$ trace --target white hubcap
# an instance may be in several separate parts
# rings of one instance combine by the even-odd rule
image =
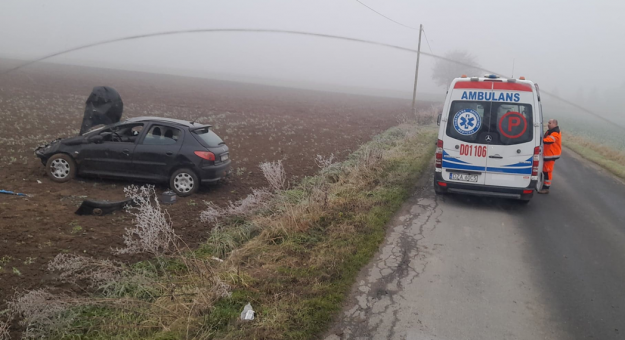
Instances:
[[[65,178],[69,175],[70,171],[70,167],[69,163],[65,160],[60,158],[58,159],[53,160],[50,169],[50,173],[56,178],[61,179]]]
[[[194,181],[191,175],[187,173],[179,173],[174,179],[174,186],[177,191],[184,193],[186,193],[192,190],[194,186]]]

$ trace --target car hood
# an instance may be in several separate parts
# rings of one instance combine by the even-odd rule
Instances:
[[[121,118],[123,110],[123,103],[119,94],[116,90],[111,87],[105,86],[94,87],[86,102],[84,114],[79,135],[83,135],[87,131],[93,127],[102,124],[107,125],[119,122]]]

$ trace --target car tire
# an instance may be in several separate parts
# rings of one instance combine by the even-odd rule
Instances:
[[[66,154],[59,153],[52,156],[47,160],[46,165],[46,172],[52,181],[60,183],[66,182],[74,178],[76,173],[76,164],[72,157]]]
[[[200,186],[200,181],[198,177],[195,172],[189,169],[184,168],[176,171],[171,175],[170,180],[170,187],[178,196],[182,197],[189,196],[198,191]]]

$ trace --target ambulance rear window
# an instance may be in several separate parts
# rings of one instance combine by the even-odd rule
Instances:
[[[527,104],[503,102],[475,101],[453,101],[449,113],[446,131],[447,136],[464,142],[497,145],[513,145],[533,141],[533,121],[532,106]]]

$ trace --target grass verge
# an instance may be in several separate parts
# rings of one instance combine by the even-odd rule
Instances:
[[[583,157],[599,165],[619,177],[625,180],[625,153],[616,149],[601,144],[586,138],[575,136],[567,135],[563,142],[566,147],[568,147]]]
[[[56,295],[44,290],[32,291],[14,300],[11,317],[22,315],[21,323],[34,336],[73,339],[311,339],[323,332],[339,310],[360,269],[368,263],[384,239],[386,224],[409,196],[435,150],[436,129],[403,124],[379,135],[352,154],[343,163],[325,164],[317,176],[306,178],[290,189],[276,191],[259,211],[229,217],[216,225],[205,244],[194,250],[185,249],[128,267],[122,264],[70,255],[59,257],[56,267],[65,270],[65,278],[72,282],[89,281],[92,293],[89,297]],[[239,315],[248,302],[256,312],[254,321],[242,322]]]

